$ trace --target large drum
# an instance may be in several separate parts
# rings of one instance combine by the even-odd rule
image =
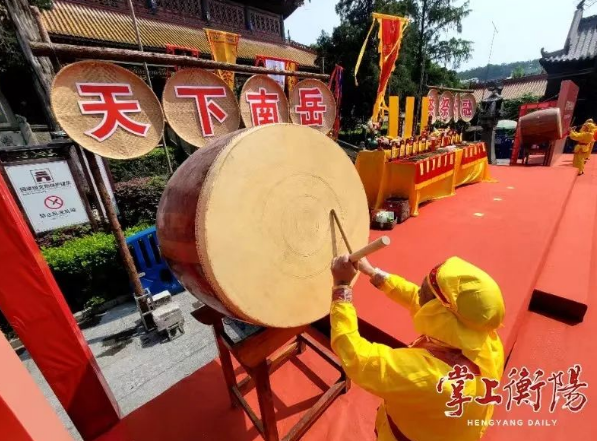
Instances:
[[[311,128],[288,124],[275,124],[237,131],[216,140],[187,159],[170,179],[160,202],[157,218],[158,237],[162,254],[181,283],[195,296],[209,306],[227,315],[258,325],[273,327],[294,327],[313,322],[329,312],[332,282],[329,263],[335,254],[348,252],[330,213],[336,210],[353,251],[368,243],[369,219],[366,196],[355,167],[340,147],[323,134]]]
[[[539,110],[524,116],[519,119],[520,131],[522,138],[522,142],[526,145],[542,143],[561,139],[563,135],[562,130],[561,114],[559,108],[546,108],[548,109]]]

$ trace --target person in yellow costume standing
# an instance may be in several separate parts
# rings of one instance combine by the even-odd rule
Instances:
[[[485,387],[487,381],[494,382],[495,388],[502,375],[504,366],[503,346],[496,331],[502,325],[505,309],[500,289],[494,280],[480,269],[457,257],[452,257],[431,271],[420,287],[396,275],[391,275],[373,267],[364,259],[358,263],[359,270],[370,277],[372,283],[390,298],[410,311],[416,330],[422,335],[407,348],[394,349],[381,344],[371,343],[359,335],[356,311],[352,303],[352,283],[357,271],[347,256],[340,256],[331,263],[334,281],[331,310],[331,343],[347,374],[355,383],[383,400],[376,417],[376,431],[379,441],[473,441],[481,438],[493,413],[493,405],[480,403],[492,389]],[[468,372],[468,381],[464,382],[463,396],[472,398],[462,406],[450,407],[456,381],[452,374],[459,370]]]
[[[597,125],[595,125],[592,119],[588,119],[581,127],[580,131],[571,130],[569,134],[569,138],[577,142],[577,144],[574,148],[573,165],[575,167],[579,170],[578,174],[583,175],[586,161],[589,160],[595,141],[595,135],[597,131]]]

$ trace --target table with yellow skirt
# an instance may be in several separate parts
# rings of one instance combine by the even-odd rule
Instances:
[[[486,148],[484,143],[481,142],[464,146],[455,150],[456,154],[455,181],[455,188],[462,185],[480,182],[496,182],[491,178],[489,169]]]
[[[364,186],[370,209],[379,209],[383,207],[386,199],[394,197],[409,199],[411,216],[417,216],[419,204],[431,200],[455,195],[455,188],[462,185],[485,181],[491,181],[485,147],[483,143],[476,143],[452,149],[444,149],[428,154],[394,160],[388,160],[386,152],[380,150],[376,151],[360,151],[357,157],[356,167]]]

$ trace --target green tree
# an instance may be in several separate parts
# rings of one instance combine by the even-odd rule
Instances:
[[[13,24],[10,18],[4,2],[0,2],[0,73],[5,72],[13,67],[22,69],[25,65],[24,59],[21,53],[18,43]],[[53,0],[30,0],[29,3],[42,9],[51,9],[53,6]]]
[[[514,63],[491,64],[478,67],[459,72],[458,75],[462,80],[467,80],[475,78],[483,82],[487,79],[487,81],[502,79],[506,78],[511,75],[518,67],[522,67],[526,75],[540,74],[542,72],[542,68],[539,62],[539,58],[534,60],[513,62]]]
[[[519,65],[512,71],[511,76],[513,78],[521,78],[525,76],[525,68]]]
[[[454,5],[455,0],[410,0],[411,4],[410,8],[417,34],[417,49],[414,70],[414,74],[419,80],[419,97],[423,92],[423,88],[426,78],[425,74],[430,68],[432,63],[447,65],[451,62],[456,68],[470,57],[472,42],[459,38],[454,37],[447,39],[445,37],[446,33],[455,31],[458,33],[462,33],[462,20],[470,14],[469,4],[468,0],[459,6]]]
[[[519,109],[521,105],[531,103],[537,103],[541,97],[530,94],[526,94],[518,98],[509,100],[505,100],[502,107],[502,118],[510,120],[518,120],[519,114]]]

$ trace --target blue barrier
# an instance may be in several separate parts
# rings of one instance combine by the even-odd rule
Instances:
[[[143,288],[149,290],[151,294],[157,294],[165,290],[169,290],[172,294],[185,290],[174,276],[161,256],[155,227],[151,227],[136,234],[126,239],[126,242],[129,247],[139,274]]]

